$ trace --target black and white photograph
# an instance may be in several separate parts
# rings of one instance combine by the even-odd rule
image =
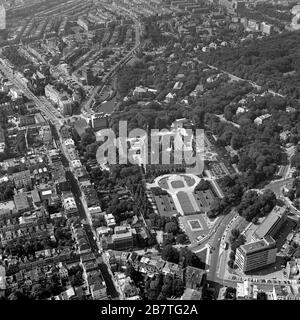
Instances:
[[[244,301],[263,300],[300,300],[300,0],[0,0],[0,308],[8,303],[11,309],[20,302],[30,310],[43,302],[40,316],[68,300],[78,308],[97,308],[96,316],[84,316],[90,319],[179,316],[200,318],[204,304],[213,309],[218,300]]]

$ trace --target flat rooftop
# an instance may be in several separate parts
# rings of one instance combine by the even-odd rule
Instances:
[[[282,207],[276,206],[269,214],[267,217],[260,226],[256,229],[255,234],[258,238],[262,238],[270,231],[272,227],[278,223],[282,218],[286,210],[286,207]]]
[[[258,241],[257,241],[245,244],[240,247],[242,251],[248,254],[256,252],[266,248],[274,246],[274,248],[276,243],[275,241],[272,237],[268,236]]]

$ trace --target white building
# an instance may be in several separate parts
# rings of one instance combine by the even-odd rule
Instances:
[[[261,29],[262,33],[267,34],[265,35],[270,35],[272,33],[273,27],[273,26],[265,22],[262,22],[261,25]]]
[[[257,299],[258,288],[257,287],[255,284],[250,283],[250,281],[246,280],[245,281],[241,283],[237,283],[237,287],[236,296],[237,299]]]
[[[107,214],[104,216],[106,223],[107,227],[112,228],[116,225],[116,222],[114,216],[111,214]]]
[[[262,123],[267,119],[271,117],[271,114],[265,114],[263,115],[262,115],[254,119],[254,123],[258,125],[264,124]]]
[[[74,196],[73,197],[72,193],[67,192],[63,194],[63,206],[66,213],[72,213],[77,212],[77,207]]]

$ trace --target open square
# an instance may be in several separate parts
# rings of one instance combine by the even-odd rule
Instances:
[[[187,235],[191,242],[193,243],[197,242],[201,239],[208,235],[210,229],[205,221],[203,214],[192,214],[194,215],[190,215],[179,217],[179,223],[181,227]]]

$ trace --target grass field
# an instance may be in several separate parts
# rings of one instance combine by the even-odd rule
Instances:
[[[177,181],[171,181],[171,183],[172,187],[176,189],[177,188],[183,188],[185,186],[183,182],[179,180]]]
[[[195,211],[191,202],[186,192],[181,191],[177,193],[177,197],[179,201],[181,206],[184,213],[194,213]]]

